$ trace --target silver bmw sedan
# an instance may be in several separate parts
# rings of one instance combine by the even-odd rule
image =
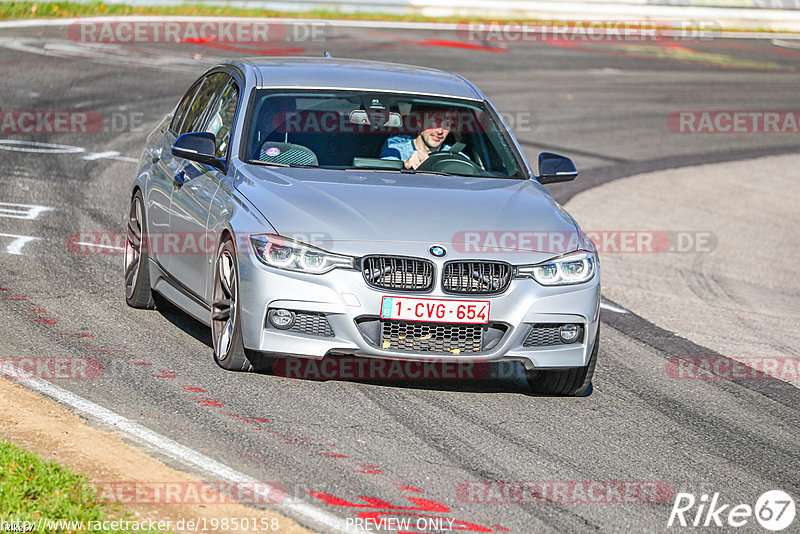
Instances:
[[[215,362],[228,370],[266,369],[288,359],[316,360],[349,357],[407,363],[477,363],[516,362],[537,394],[589,395],[598,349],[600,287],[596,248],[571,216],[553,200],[542,184],[572,180],[578,175],[570,159],[546,152],[539,155],[538,175],[531,169],[507,124],[481,91],[457,74],[422,67],[328,58],[245,58],[216,65],[193,83],[175,108],[147,138],[138,173],[131,184],[124,280],[128,305],[151,309],[163,298],[211,327]]]

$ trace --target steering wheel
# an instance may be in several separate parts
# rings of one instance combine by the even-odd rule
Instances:
[[[416,170],[419,171],[430,171],[471,176],[476,176],[480,175],[480,167],[461,153],[452,153],[449,151],[440,151],[431,154]]]

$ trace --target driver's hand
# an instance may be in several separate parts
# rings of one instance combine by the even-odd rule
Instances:
[[[404,167],[407,169],[416,169],[428,158],[428,154],[424,152],[419,150],[415,150],[413,154],[406,160],[404,162]]]

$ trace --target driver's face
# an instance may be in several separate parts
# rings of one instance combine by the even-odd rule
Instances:
[[[449,119],[440,113],[425,116],[424,128],[419,135],[427,147],[432,150],[438,150],[446,138],[450,131]]]
[[[432,150],[438,150],[441,145],[448,134],[450,130],[446,130],[440,127],[441,128],[427,129],[420,132],[420,136],[427,147]]]

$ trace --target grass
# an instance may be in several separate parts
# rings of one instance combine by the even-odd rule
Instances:
[[[106,4],[102,2],[79,3],[71,2],[15,2],[1,1],[0,6],[0,19],[60,18],[86,16],[162,15],[171,16],[211,16],[301,18],[360,20],[385,20],[422,22],[461,21],[464,17],[427,17],[419,15],[387,15],[368,13],[344,13],[327,10],[319,10],[300,12],[292,12],[219,6],[186,4],[178,6],[132,6],[120,4]]]
[[[121,520],[136,521],[136,518],[127,513],[117,505],[99,500],[96,488],[88,483],[87,475],[77,474],[55,462],[47,462],[30,452],[23,450],[4,440],[0,440],[0,521],[27,521],[37,526],[40,518],[56,521],[94,521]],[[42,528],[49,532],[67,533],[71,531],[65,528],[55,528],[45,529],[43,523]],[[101,530],[102,532],[117,533],[134,532],[129,530]],[[143,530],[135,532],[156,532]]]
[[[0,1],[0,20],[47,18],[68,18],[94,16],[130,16],[134,15],[147,16],[182,16],[186,17],[201,16],[318,19],[356,20],[367,21],[445,22],[456,23],[463,22],[467,19],[476,22],[524,22],[530,24],[542,24],[563,25],[566,21],[550,21],[532,18],[476,17],[455,16],[451,17],[432,17],[415,14],[395,15],[372,13],[346,13],[330,10],[317,10],[297,12],[227,7],[186,3],[178,6],[133,6],[121,4],[108,4],[98,1],[84,3],[72,2],[60,2]],[[740,31],[734,28],[727,28],[726,31]],[[720,27],[710,31],[721,31]],[[773,30],[757,30],[768,32]],[[686,30],[694,29],[687,26]]]

